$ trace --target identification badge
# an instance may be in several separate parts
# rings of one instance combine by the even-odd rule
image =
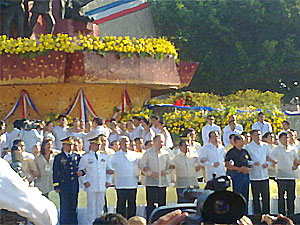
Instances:
[[[105,159],[101,159],[101,162],[106,162]]]
[[[51,166],[47,164],[45,167],[45,172],[51,172]]]
[[[88,159],[88,164],[93,164],[94,162],[94,160]]]

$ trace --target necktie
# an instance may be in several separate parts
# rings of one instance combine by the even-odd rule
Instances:
[[[98,156],[96,152],[95,151],[95,156],[98,161]]]

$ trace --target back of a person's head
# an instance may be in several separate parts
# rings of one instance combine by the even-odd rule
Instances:
[[[134,216],[130,218],[129,217],[128,221],[130,225],[147,225],[147,222],[145,218],[143,217],[138,216]]]
[[[105,214],[98,218],[93,222],[93,225],[130,225],[126,218],[124,218],[121,214],[113,213],[107,213],[109,214]]]

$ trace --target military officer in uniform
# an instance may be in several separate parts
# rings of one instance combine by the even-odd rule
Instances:
[[[78,177],[84,174],[78,171],[79,163],[80,159],[80,155],[73,152],[73,146],[74,142],[71,136],[61,140],[63,146],[61,153],[55,156],[53,166],[53,177],[54,189],[59,193],[60,201],[60,225],[67,224],[78,224],[76,208],[77,208],[79,187]]]
[[[87,225],[92,225],[95,219],[101,216],[103,209],[105,200],[106,188],[111,185],[113,177],[113,172],[111,169],[110,159],[107,153],[104,151],[99,150],[101,143],[101,138],[99,136],[88,140],[90,143],[89,152],[83,155],[79,164],[79,170],[85,174],[84,176],[80,177],[80,181],[84,184],[87,195],[87,208],[86,212],[87,216]]]

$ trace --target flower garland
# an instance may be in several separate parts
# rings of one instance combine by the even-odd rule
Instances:
[[[38,40],[35,40],[27,38],[16,38],[18,39],[8,38],[6,35],[0,36],[0,54],[3,55],[8,54],[29,55],[30,57],[34,57],[38,54],[42,55],[47,54],[51,51],[56,51],[69,53],[73,53],[76,51],[94,51],[101,55],[105,56],[105,52],[115,52],[121,55],[124,54],[131,58],[133,53],[143,56],[151,56],[160,59],[167,57],[177,59],[178,55],[175,46],[164,38],[132,38],[128,36],[122,37],[110,36],[106,36],[102,38],[94,36],[88,35],[85,36],[80,34],[78,37],[69,37],[68,34],[63,34],[61,33],[56,36],[49,34],[44,35],[42,34]]]

